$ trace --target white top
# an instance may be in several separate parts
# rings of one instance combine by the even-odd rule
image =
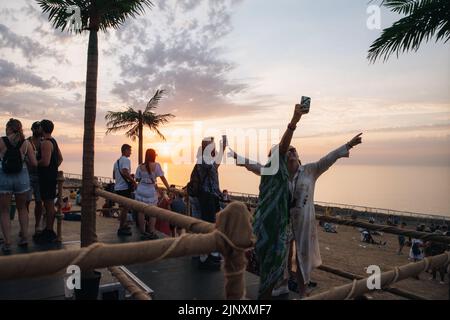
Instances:
[[[165,175],[159,163],[155,163],[155,170],[150,173],[146,170],[141,169],[142,166],[138,166],[136,173],[136,179],[140,181],[136,190],[135,195],[135,200],[143,202],[148,204],[157,205],[158,199],[156,192],[156,186],[157,178]]]
[[[122,176],[119,170],[118,164],[117,160],[114,164],[113,168],[115,180],[115,185],[114,190],[117,191],[123,191],[128,189],[128,184]],[[128,157],[123,156],[119,159],[119,163],[120,169],[128,169],[129,172],[131,172],[131,163]]]
[[[290,180],[289,187],[291,195],[291,199],[295,199],[295,207],[290,209],[291,224],[296,242],[297,254],[299,262],[299,269],[302,273],[305,284],[310,281],[311,272],[316,268],[322,264],[319,246],[315,215],[314,199],[314,195],[316,180],[325,172],[340,158],[349,156],[349,151],[345,145],[327,155],[317,162],[299,166],[298,172],[295,174],[294,178]]]
[[[409,257],[412,260],[420,260],[424,259],[423,249],[421,246],[423,245],[423,241],[419,239],[414,239],[413,237],[410,250]],[[419,247],[418,250],[419,248],[420,253],[418,254],[414,254],[413,251],[413,245],[416,244],[416,242]]]

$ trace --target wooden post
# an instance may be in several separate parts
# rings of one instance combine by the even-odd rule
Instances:
[[[58,174],[57,178],[58,194],[58,204],[57,208],[58,208],[56,216],[57,222],[57,242],[62,242],[62,221],[63,217],[62,210],[62,198],[64,179],[65,181],[63,171],[59,171]]]

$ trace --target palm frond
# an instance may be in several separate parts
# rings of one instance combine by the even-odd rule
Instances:
[[[83,29],[74,31],[79,32],[88,28],[90,19],[94,17],[98,18],[98,28],[104,32],[109,28],[118,29],[129,17],[134,18],[144,13],[146,8],[153,8],[153,3],[149,0],[63,0],[36,0],[43,12],[49,14],[49,19],[55,28],[72,31],[67,22],[67,18],[71,16],[71,12],[67,13],[66,9],[71,6],[76,6],[80,8]]]
[[[382,57],[385,62],[394,52],[398,57],[400,53],[410,51],[417,51],[423,42],[428,42],[436,35],[436,41],[442,40],[446,43],[450,38],[450,25],[449,21],[450,13],[450,1],[446,0],[424,0],[420,1],[415,1],[418,3],[411,14],[394,23],[391,27],[384,29],[380,37],[374,41],[369,50],[368,56],[369,62],[373,62]]]
[[[37,0],[37,4],[40,6],[43,13],[49,15],[48,19],[52,24],[54,28],[64,31],[80,33],[87,28],[89,18],[90,2],[85,0]],[[80,10],[80,14],[82,25],[82,29],[73,29],[69,23],[68,17],[72,16],[73,11],[67,9],[72,6],[77,6]]]
[[[170,118],[175,117],[174,115],[170,114],[166,114],[158,115],[152,112],[145,112],[143,115],[143,122],[144,126],[147,126],[150,130],[155,132],[164,140],[166,140],[165,136],[157,129],[162,125],[168,123]]]
[[[156,108],[156,107],[161,99],[163,98],[166,92],[164,89],[159,90],[159,88],[154,95],[149,101],[144,112],[147,112],[151,110],[152,109]]]
[[[423,5],[424,1],[420,0],[382,0],[381,5],[386,7],[392,11],[401,14],[408,15],[412,13],[416,10],[418,6]]]
[[[134,142],[137,138],[139,134],[139,125],[137,124],[134,126],[124,134]]]
[[[153,3],[149,0],[96,0],[96,6],[100,19],[99,28],[104,31],[109,28],[117,29],[129,18],[135,18],[139,15],[143,14],[146,8],[153,8]]]
[[[105,119],[107,122],[106,127],[107,125],[107,130],[106,134],[113,132],[115,132],[129,128],[137,123],[139,119],[139,115],[137,111],[130,107],[128,107],[125,111],[119,112],[114,112],[110,111],[105,115]]]

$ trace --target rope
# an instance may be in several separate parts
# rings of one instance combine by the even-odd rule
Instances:
[[[393,268],[394,275],[387,281],[385,280],[388,272],[382,273],[380,276],[383,282],[384,281],[383,287],[388,287],[397,282],[404,279],[415,276],[428,269],[433,263],[435,268],[446,265],[450,260],[450,251],[437,256],[427,258],[420,262],[412,263],[399,267]],[[333,288],[326,292],[321,293],[307,299],[308,300],[333,300],[345,298],[346,299],[350,299],[358,287],[358,291],[362,294],[370,291],[366,284],[368,278],[364,278],[359,280],[354,279],[352,284],[349,284]],[[420,264],[423,263],[424,267],[418,268],[418,264]],[[347,295],[346,293],[350,288],[350,292]]]
[[[227,242],[229,246],[236,250],[237,251],[245,252],[252,249],[252,247],[244,248],[238,247],[223,233],[219,230],[218,231],[217,229],[213,232],[221,236],[225,242]]]
[[[353,295],[356,288],[357,281],[355,278],[352,283],[352,286],[350,291],[344,300],[349,300],[352,298],[352,294]]]
[[[77,257],[74,259],[72,261],[69,265],[77,265],[82,264],[79,262],[81,262],[90,254],[95,250],[101,247],[104,247],[104,244],[100,243],[97,242],[88,247],[83,248]]]

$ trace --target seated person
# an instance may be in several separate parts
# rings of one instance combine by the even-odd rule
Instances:
[[[69,213],[71,211],[72,207],[71,203],[70,202],[68,197],[64,197],[63,199],[63,203],[61,208],[61,212],[64,213]]]
[[[386,242],[382,243],[381,241],[379,242],[375,241],[372,236],[370,232],[369,231],[364,229],[361,233],[361,241],[369,244],[382,245],[386,245]]]
[[[328,233],[337,233],[336,226],[333,224],[326,222],[323,225],[324,231]]]
[[[75,200],[77,195],[78,194],[74,191],[76,190],[71,190],[70,193],[70,199]]]

